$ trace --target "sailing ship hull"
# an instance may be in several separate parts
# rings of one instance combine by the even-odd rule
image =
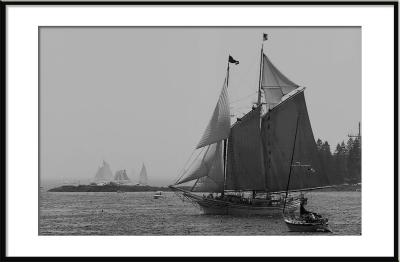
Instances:
[[[189,192],[183,192],[183,196],[193,202],[197,204],[204,214],[215,215],[246,215],[244,216],[253,215],[262,215],[271,216],[278,215],[282,214],[283,209],[283,205],[254,205],[238,203],[234,203],[227,201],[214,199],[210,198],[206,198],[193,194]]]

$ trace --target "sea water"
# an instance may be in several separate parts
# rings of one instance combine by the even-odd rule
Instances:
[[[153,199],[154,192],[128,192],[124,193],[108,192],[69,193],[47,192],[41,192],[39,204],[39,235],[46,235],[252,235],[288,235],[311,234],[328,234],[326,233],[303,233],[289,232],[281,216],[270,217],[264,216],[241,216],[205,215],[194,205],[188,201],[183,202],[174,192],[164,192],[162,198]],[[306,208],[311,211],[319,213],[329,219],[329,223],[333,233],[327,233],[333,235],[361,235],[361,192],[353,191],[307,192],[308,202]]]

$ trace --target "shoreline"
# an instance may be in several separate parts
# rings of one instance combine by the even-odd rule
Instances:
[[[105,185],[77,185],[79,186],[71,185],[66,185],[52,188],[45,192],[153,192],[157,191],[168,192],[173,191],[168,187],[145,186],[133,185],[120,185],[109,184]],[[312,191],[323,192],[330,192],[337,191],[335,192],[350,191],[357,191],[361,192],[361,184],[351,184],[347,185],[340,185],[327,188],[323,188]]]
[[[49,189],[47,192],[140,192],[163,191],[170,191],[172,190],[167,187],[144,186],[132,185],[112,185],[109,184],[105,185],[77,185],[79,186],[69,185],[61,186]]]

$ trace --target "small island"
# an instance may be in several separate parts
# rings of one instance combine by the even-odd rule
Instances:
[[[121,185],[114,183],[110,183],[103,185],[98,185],[93,183],[89,185],[67,185],[61,186],[48,190],[48,192],[140,192],[163,191],[171,191],[171,189],[167,187],[161,187],[137,185]]]

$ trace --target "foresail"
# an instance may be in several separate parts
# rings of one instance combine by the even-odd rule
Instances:
[[[219,99],[215,108],[212,116],[205,131],[196,148],[197,149],[221,141],[229,136],[230,126],[230,117],[229,102],[227,90],[227,80],[225,79],[224,83]]]
[[[318,159],[317,150],[304,98],[304,90],[302,90],[288,98],[271,110],[262,118],[261,132],[264,156],[265,176],[265,183],[267,191],[282,191],[286,190],[296,128],[297,118],[299,118],[298,123],[297,136],[293,160],[293,164],[310,165],[310,167],[293,167],[292,172],[289,189],[299,189],[327,185],[328,181],[326,174],[321,170],[321,166]]]
[[[265,190],[265,182],[260,131],[260,120],[261,106],[260,106],[250,112],[232,127],[228,142],[227,170],[226,175],[226,189],[231,190]]]
[[[223,184],[224,178],[223,166],[222,149],[222,141],[211,145],[204,148],[204,152],[192,162],[188,169],[185,173],[183,177],[176,182],[176,184],[180,184],[201,178],[206,177],[211,180],[218,185]]]
[[[203,178],[199,178],[193,190],[191,191],[196,192],[223,192],[224,188],[224,186],[223,181],[217,182],[212,179],[208,177],[201,177]]]
[[[261,86],[264,91],[265,97],[267,104],[274,106],[280,102],[283,96],[289,93],[299,87],[299,86],[290,80],[277,69],[265,54],[263,56],[263,72]]]

